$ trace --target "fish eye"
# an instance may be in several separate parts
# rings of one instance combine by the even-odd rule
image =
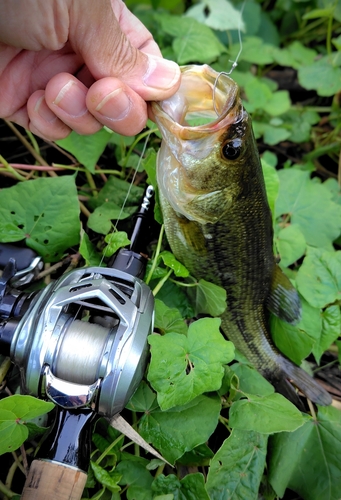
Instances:
[[[235,140],[229,141],[224,144],[222,148],[222,155],[228,160],[233,160],[237,159],[240,155],[241,151],[241,142],[240,138]]]

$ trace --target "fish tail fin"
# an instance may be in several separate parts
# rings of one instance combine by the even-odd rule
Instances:
[[[274,382],[273,382],[277,390],[300,408],[302,408],[302,403],[294,388],[295,387],[299,389],[303,394],[313,402],[322,406],[327,406],[332,403],[332,399],[329,393],[315,380],[301,368],[292,363],[291,361],[281,356],[280,359],[280,364],[283,376],[279,378]]]

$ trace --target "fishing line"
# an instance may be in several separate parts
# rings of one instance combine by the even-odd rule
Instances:
[[[149,139],[152,132],[151,129],[145,139],[143,148],[140,156],[138,162],[137,166],[134,173],[130,184],[123,202],[116,223],[115,223],[113,231],[109,239],[108,246],[109,246],[115,233],[117,230],[117,226],[119,222],[124,209],[130,194],[132,187],[134,183],[142,160],[144,156]],[[103,253],[99,266],[101,266],[104,260],[105,256]]]
[[[240,17],[238,29],[239,49],[238,53],[235,59],[236,60],[229,60],[232,64],[230,71],[227,72],[223,71],[218,74],[215,81],[213,88],[213,92],[212,97],[214,110],[216,113],[218,117],[219,115],[215,101],[215,95],[216,89],[219,79],[222,75],[227,75],[227,76],[231,75],[231,74],[238,65],[238,61],[243,49],[243,46],[241,34],[241,25],[243,13],[246,2],[246,0],[244,0],[240,11]]]

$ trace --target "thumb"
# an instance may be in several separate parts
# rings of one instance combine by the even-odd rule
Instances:
[[[96,0],[84,0],[80,2],[76,0],[71,3],[69,40],[74,50],[81,55],[93,76],[96,80],[106,77],[114,77],[124,82],[145,100],[162,100],[174,94],[180,84],[180,68],[176,63],[162,58],[160,51],[150,32],[143,25],[126,7],[121,0]]]

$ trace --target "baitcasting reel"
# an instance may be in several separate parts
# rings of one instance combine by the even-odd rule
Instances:
[[[27,294],[14,287],[25,275],[25,271],[17,275],[16,260],[10,258],[0,279],[0,353],[10,356],[12,361],[20,368],[23,392],[52,401],[57,405],[59,412],[56,421],[56,431],[45,457],[53,463],[58,462],[86,472],[88,460],[82,456],[81,445],[84,424],[92,420],[94,414],[110,418],[122,410],[142,379],[148,354],[147,338],[153,329],[154,301],[152,292],[142,280],[146,259],[137,251],[153,194],[153,187],[148,187],[137,215],[129,249],[121,249],[109,267],[90,267],[71,271],[41,291]],[[71,422],[76,443],[72,454],[69,445],[61,446],[67,421]],[[23,498],[38,498],[36,489],[30,493],[28,484]],[[34,265],[28,266],[30,274],[39,263],[38,259]],[[48,498],[46,491],[41,491],[41,498]],[[44,465],[39,464],[39,473]],[[56,491],[53,498],[58,498]]]

